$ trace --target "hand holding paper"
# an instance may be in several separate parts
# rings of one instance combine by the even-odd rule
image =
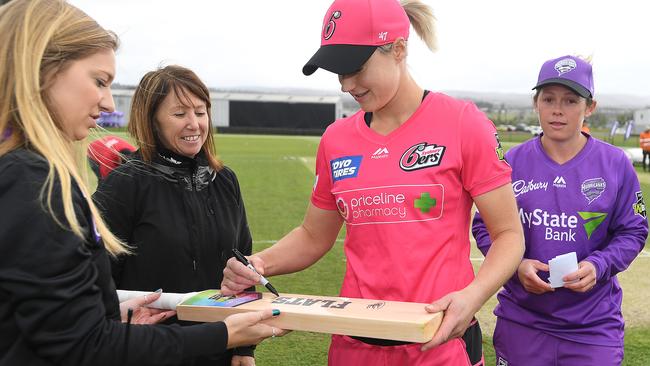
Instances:
[[[596,285],[597,281],[597,272],[594,264],[586,260],[584,260],[578,263],[578,270],[575,272],[565,276],[565,288],[577,292],[585,292],[590,290]]]
[[[549,269],[547,264],[535,259],[523,259],[517,270],[517,275],[520,282],[526,291],[535,294],[540,295],[544,293],[554,291],[554,289],[538,275],[538,271],[548,272]]]
[[[566,283],[563,278],[568,275],[577,271],[578,269],[577,257],[575,252],[572,252],[557,256],[549,261],[549,271],[550,269],[549,282],[552,288],[564,287]]]

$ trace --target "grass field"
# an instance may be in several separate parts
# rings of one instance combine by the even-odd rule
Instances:
[[[314,180],[314,159],[319,139],[315,137],[262,136],[254,135],[217,135],[217,146],[221,159],[237,173],[242,188],[249,221],[254,240],[254,252],[267,248],[302,221]],[[624,290],[623,312],[627,322],[624,365],[650,365],[650,314],[646,307],[650,300],[650,251],[646,250],[619,278]],[[267,340],[257,347],[257,365],[326,365],[329,335],[303,332],[293,332],[281,338]],[[342,241],[340,239],[331,251],[315,265],[300,273],[273,278],[274,286],[283,292],[325,295],[337,295],[345,266]],[[487,365],[495,365],[491,339],[495,319],[491,313],[496,301],[493,297],[483,308],[477,316],[481,322],[484,333],[484,348]],[[645,197],[650,193],[650,174],[639,172]],[[482,255],[475,248],[471,254],[476,269],[480,265]],[[506,149],[517,143],[504,143]]]
[[[610,139],[609,134],[609,129],[592,129],[590,133],[593,136],[621,147],[639,147],[639,135],[631,136],[626,140],[623,135],[618,134],[614,136],[613,140]],[[531,134],[529,132],[515,131],[499,131],[499,137],[502,142],[514,142],[519,143],[531,138]]]

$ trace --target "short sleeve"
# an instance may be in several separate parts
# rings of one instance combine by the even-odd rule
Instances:
[[[503,185],[511,182],[511,168],[505,159],[504,153],[494,124],[473,104],[469,103],[464,109],[460,117],[460,139],[462,163],[461,177],[464,188],[473,197],[486,193]]]
[[[334,197],[331,191],[332,189],[332,182],[331,175],[325,152],[325,147],[327,139],[326,133],[321,140],[317,153],[316,162],[315,180],[311,200],[312,204],[319,208],[327,210],[336,210],[336,205]]]

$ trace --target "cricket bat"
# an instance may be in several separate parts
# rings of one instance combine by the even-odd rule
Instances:
[[[293,294],[282,294],[279,298],[270,293],[246,292],[233,296],[222,296],[218,290],[205,290],[185,299],[176,306],[177,317],[182,320],[204,322],[212,322],[222,320],[231,314],[269,309],[280,309],[281,315],[265,321],[265,323],[281,329],[328,333],[421,343],[429,342],[440,325],[443,316],[442,312],[428,314],[424,307],[428,304],[392,301]]]

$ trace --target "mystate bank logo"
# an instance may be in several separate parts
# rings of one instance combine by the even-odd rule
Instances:
[[[416,185],[397,185],[366,188],[333,192],[338,210],[348,225],[380,224],[403,223],[434,220],[440,219],[443,215],[444,201],[444,186],[440,184],[420,184]]]
[[[544,239],[548,241],[576,242],[576,236],[581,223],[588,240],[607,218],[607,213],[597,212],[578,211],[577,215],[572,213],[562,212],[552,212],[541,209],[535,209],[531,211],[527,211],[523,208],[519,208],[519,213],[520,219],[523,225],[524,229],[535,230],[543,230],[544,234]]]

